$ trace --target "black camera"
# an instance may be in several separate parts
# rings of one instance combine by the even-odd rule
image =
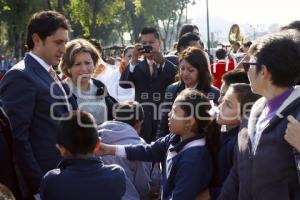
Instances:
[[[152,50],[152,46],[148,45],[144,45],[142,49],[145,50],[142,52],[146,53],[150,53]]]

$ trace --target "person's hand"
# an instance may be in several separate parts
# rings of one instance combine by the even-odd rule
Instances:
[[[102,156],[107,155],[115,155],[116,150],[116,146],[114,145],[109,145],[101,142],[100,145],[100,146],[99,150],[98,155]]]
[[[155,63],[162,65],[165,61],[164,57],[161,52],[151,51],[153,52],[151,52],[147,54],[147,58],[152,59],[150,60],[154,60]]]
[[[135,44],[135,46],[133,50],[132,57],[130,61],[130,62],[132,65],[136,65],[138,62],[139,57],[143,55],[144,52],[143,47],[141,44]]]
[[[115,63],[115,58],[112,56],[111,56],[106,60],[106,64],[107,63],[111,65],[114,65]]]
[[[287,118],[289,122],[287,127],[285,136],[284,137],[287,142],[295,148],[296,148],[299,153],[300,151],[300,125],[299,121],[292,116],[288,116]]]
[[[199,194],[196,198],[196,200],[209,200],[210,198],[210,194],[208,189],[206,189],[206,190]]]

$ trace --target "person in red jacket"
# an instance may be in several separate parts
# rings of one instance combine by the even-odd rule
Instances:
[[[216,55],[217,59],[214,63],[210,65],[211,69],[211,71],[214,81],[214,86],[220,88],[222,83],[222,78],[223,74],[234,69],[235,68],[235,64],[233,60],[231,59],[226,59],[226,50],[224,49],[219,49],[216,51]]]

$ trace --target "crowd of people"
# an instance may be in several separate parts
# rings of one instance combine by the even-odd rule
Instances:
[[[13,66],[17,63],[17,59],[14,57],[10,58],[6,57],[3,55],[1,55],[0,58],[0,81],[6,72],[7,71]]]
[[[98,40],[78,38],[69,40],[70,25],[65,16],[55,11],[41,11],[32,15],[28,24],[26,41],[28,52],[23,59],[7,71],[0,82],[1,127],[0,132],[0,197],[11,199],[106,199],[141,200],[155,199],[170,200],[196,199],[201,200],[244,200],[264,199],[296,200],[300,198],[300,90],[298,86],[300,79],[300,21],[293,22],[283,27],[279,32],[266,35],[254,41],[246,41],[237,24],[231,26],[228,38],[231,45],[230,50],[221,48],[216,51],[216,59],[212,60],[210,55],[205,51],[197,26],[188,24],[182,26],[175,47],[166,56],[161,50],[163,40],[155,27],[144,27],[140,33],[140,42],[125,48],[119,66],[111,67],[101,56],[101,46]]]

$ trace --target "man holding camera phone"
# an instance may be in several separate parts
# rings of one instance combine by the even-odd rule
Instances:
[[[126,88],[135,87],[135,100],[142,104],[145,116],[143,126],[141,132],[141,136],[149,143],[155,139],[156,132],[159,119],[159,105],[163,101],[166,87],[174,82],[177,70],[177,66],[176,66],[165,58],[160,50],[161,46],[161,41],[160,36],[156,29],[152,27],[146,27],[141,31],[140,38],[140,44],[136,44],[133,53],[130,63],[126,68],[120,79],[120,87]]]

